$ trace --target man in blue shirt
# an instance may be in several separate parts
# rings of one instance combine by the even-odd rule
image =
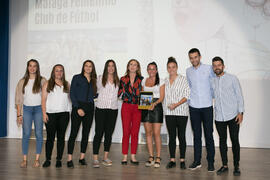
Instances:
[[[240,175],[239,164],[240,157],[239,132],[239,124],[243,121],[244,106],[244,102],[242,94],[241,87],[239,81],[236,76],[232,75],[228,73],[224,72],[224,62],[222,58],[218,57],[214,57],[212,61],[213,69],[216,75],[212,80],[211,84],[213,89],[215,101],[215,120],[216,128],[218,132],[219,136],[219,141],[220,152],[222,160],[223,165],[217,172],[218,176],[227,172],[228,172],[227,146],[227,127],[229,127],[230,136],[232,143],[232,147],[234,163],[234,173],[235,177]]]
[[[193,48],[188,53],[190,61],[192,66],[186,70],[187,79],[190,87],[191,92],[190,95],[190,99],[188,100],[189,106],[191,123],[194,136],[194,162],[188,167],[192,170],[196,169],[201,167],[202,139],[202,123],[203,126],[206,144],[207,153],[208,169],[209,172],[213,172],[215,170],[214,165],[214,160],[215,152],[213,134],[213,105],[212,107],[213,99],[213,92],[211,88],[211,80],[214,76],[213,69],[212,71],[212,66],[204,64],[200,62],[201,58],[200,52],[197,48]]]

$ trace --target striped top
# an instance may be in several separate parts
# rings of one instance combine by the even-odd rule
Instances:
[[[97,97],[96,107],[103,109],[118,109],[118,91],[119,87],[114,84],[112,84],[109,82],[106,83],[105,88],[102,84],[102,76],[99,76],[97,80],[97,87],[98,99]]]
[[[212,79],[211,84],[214,91],[214,95],[215,101],[214,105],[215,113],[215,120],[218,121],[228,121],[232,119],[237,116],[238,113],[244,112],[244,102],[241,87],[238,79],[236,76],[226,73],[220,77],[217,76]]]
[[[190,95],[190,91],[189,86],[187,80],[184,76],[180,75],[179,74],[172,84],[170,84],[170,81],[168,77],[166,78],[165,79],[165,96],[163,104],[164,114],[167,115],[171,115],[188,116],[189,114],[189,112],[188,103],[186,102],[178,106],[173,110],[169,110],[168,106],[173,103],[177,103],[183,98],[184,98],[188,99]]]

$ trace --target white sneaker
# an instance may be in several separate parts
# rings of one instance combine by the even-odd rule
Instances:
[[[92,165],[93,165],[94,168],[99,168],[100,167],[99,162],[98,160],[94,160]]]

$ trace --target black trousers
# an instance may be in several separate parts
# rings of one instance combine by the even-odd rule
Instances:
[[[189,106],[191,123],[194,136],[194,161],[199,162],[201,162],[202,146],[202,123],[203,125],[204,133],[206,144],[207,153],[207,157],[208,163],[214,163],[215,149],[214,145],[213,132],[213,107],[211,106],[212,107],[202,108],[196,108],[190,107]]]
[[[72,108],[71,119],[71,129],[70,136],[68,142],[68,154],[73,154],[74,146],[77,135],[81,124],[82,122],[82,130],[81,149],[81,153],[85,153],[87,148],[89,136],[90,131],[93,119],[94,111],[94,106],[93,104],[89,104],[89,107],[85,108],[84,107],[85,116],[82,117],[78,115],[77,111],[78,109],[74,107]]]
[[[230,137],[232,144],[232,150],[233,154],[234,166],[238,167],[239,165],[240,157],[240,153],[239,134],[239,125],[235,120],[235,118],[229,121],[223,122],[221,122],[215,121],[216,126],[219,136],[219,144],[220,152],[222,160],[223,165],[227,165],[228,164],[227,151],[228,150],[227,143],[227,126],[229,129]]]
[[[112,135],[114,131],[118,113],[118,110],[96,108],[95,113],[95,134],[93,142],[93,154],[97,155],[99,152],[100,144],[103,136],[104,134],[104,150],[105,152],[109,152],[111,144],[112,139]]]
[[[181,116],[167,115],[165,116],[166,124],[169,136],[169,146],[170,158],[175,158],[176,142],[176,138],[178,132],[178,137],[180,145],[179,144],[180,158],[185,158],[186,148],[186,129],[188,117],[186,116]]]
[[[69,112],[61,112],[59,113],[47,113],[49,119],[47,123],[45,123],[47,135],[46,146],[45,144],[46,154],[46,160],[51,160],[51,157],[54,144],[55,136],[56,134],[57,136],[57,155],[56,159],[59,160],[61,160],[63,154],[65,142],[65,134],[69,121]]]

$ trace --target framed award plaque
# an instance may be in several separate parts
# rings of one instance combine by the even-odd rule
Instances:
[[[140,99],[138,109],[142,109],[146,110],[149,109],[152,103],[153,99],[153,92],[149,92],[143,91],[140,93]]]

